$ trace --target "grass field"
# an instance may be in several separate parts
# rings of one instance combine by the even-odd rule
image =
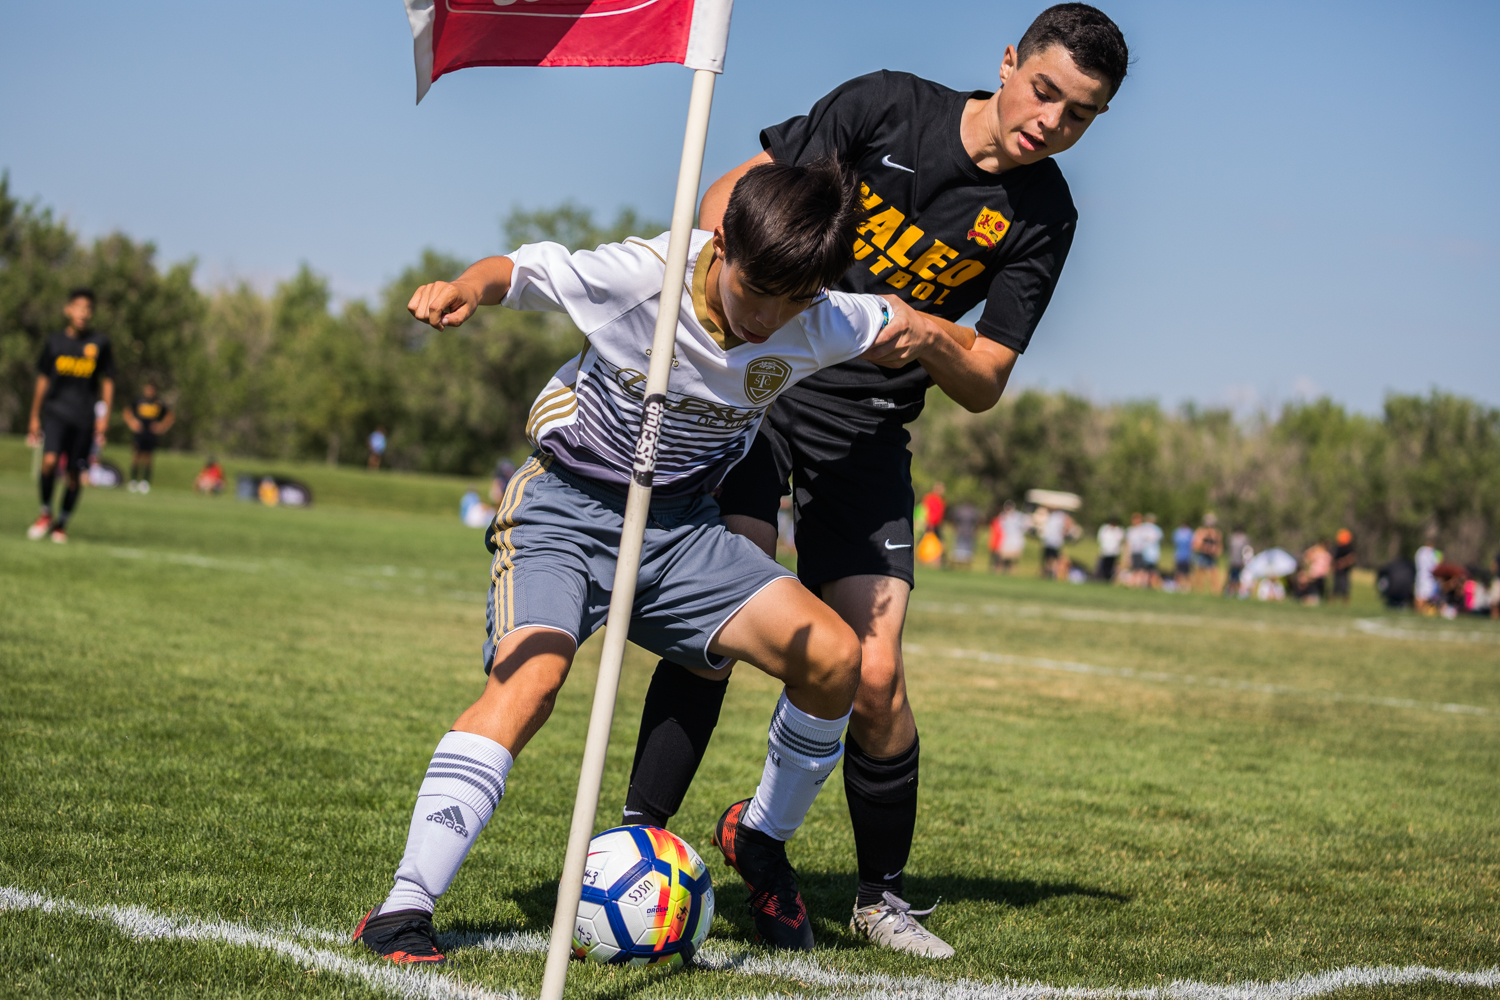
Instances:
[[[676,975],[574,966],[571,996],[992,996],[1004,981],[1067,987],[1172,987],[1173,996],[1263,996],[1251,985],[1352,967],[1415,966],[1490,974],[1487,986],[1437,981],[1343,989],[1347,995],[1496,997],[1500,959],[1500,631],[1487,621],[1449,623],[1383,614],[1365,588],[1351,609],[1275,606],[954,573],[921,576],[907,632],[909,672],[924,748],[921,814],[907,893],[918,907],[943,899],[929,925],[960,950],[952,963],[930,965],[863,948],[846,928],[855,874],[841,783],[831,781],[791,848],[821,945],[811,959],[777,964],[749,944],[744,890],[708,844],[716,813],[755,787],[775,687],[748,669],[735,675],[715,744],[674,828],[709,860],[720,897],[707,969]],[[385,976],[345,936],[389,884],[419,781],[436,740],[479,690],[487,561],[480,534],[457,524],[462,480],[297,468],[319,493],[313,510],[270,509],[186,491],[197,460],[165,455],[154,493],[87,492],[66,547],[24,540],[36,504],[25,449],[0,439],[0,993],[0,997],[534,995],[578,769],[598,644],[586,645],[551,722],[518,762],[507,796],[436,917],[457,961],[448,970]],[[651,657],[632,647],[619,702],[599,827],[618,817]]]

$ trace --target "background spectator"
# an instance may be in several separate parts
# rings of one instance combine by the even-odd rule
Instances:
[[[1003,573],[1009,575],[1024,551],[1027,526],[1027,518],[1012,501],[1005,501],[1000,517],[1002,532],[1000,544],[1000,564]]]
[[[1205,593],[1216,593],[1220,590],[1218,564],[1223,548],[1223,537],[1215,513],[1209,512],[1204,515],[1202,525],[1194,532],[1193,547],[1195,565],[1194,569],[1193,590]]]
[[[1195,535],[1194,529],[1184,522],[1174,529],[1172,536],[1174,555],[1174,572],[1172,578],[1175,589],[1186,592],[1191,589],[1191,579],[1193,571],[1193,543]]]
[[[222,492],[225,484],[225,477],[223,469],[214,456],[210,455],[205,464],[195,478],[193,486],[195,491],[206,494],[217,494]]]
[[[1333,600],[1347,604],[1350,598],[1350,577],[1356,561],[1353,534],[1348,528],[1338,530],[1336,537],[1336,543],[1333,553],[1333,585],[1332,592]]]
[[[1436,613],[1439,590],[1433,571],[1442,560],[1442,554],[1430,544],[1430,539],[1429,544],[1425,544],[1418,549],[1415,555],[1415,575],[1414,596],[1415,606],[1419,613],[1427,614]]]
[[[377,469],[381,466],[384,454],[387,447],[387,437],[383,427],[377,426],[375,430],[370,433],[368,440],[368,447],[369,453],[367,463],[367,467],[372,470]]]
[[[1117,518],[1109,516],[1097,531],[1097,538],[1099,549],[1099,559],[1097,569],[1098,578],[1107,582],[1113,582],[1119,569],[1119,558],[1125,538],[1125,530],[1118,522]]]
[[[972,564],[978,527],[981,517],[979,509],[971,502],[963,501],[953,507],[948,516],[954,527],[954,535],[951,562],[955,567],[970,568]]]
[[[1060,579],[1066,574],[1066,564],[1060,561],[1066,541],[1072,525],[1071,517],[1063,510],[1043,508],[1045,515],[1041,520],[1040,533],[1043,548],[1042,552],[1041,571],[1043,578]]]
[[[1228,579],[1225,590],[1226,595],[1232,593],[1239,597],[1241,590],[1241,580],[1245,564],[1253,554],[1247,533],[1241,528],[1236,527],[1231,533],[1227,544],[1228,550]]]

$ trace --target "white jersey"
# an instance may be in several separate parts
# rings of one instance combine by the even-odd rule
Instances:
[[[668,234],[649,240],[629,240],[571,254],[555,242],[525,245],[508,256],[515,263],[511,287],[502,304],[514,309],[564,311],[585,335],[589,345],[555,374],[533,404],[525,430],[531,443],[574,474],[627,488],[644,406],[644,390],[665,268]],[[710,492],[747,451],[765,413],[780,392],[818,370],[858,357],[870,348],[886,322],[887,306],[878,296],[830,291],[760,345],[750,344],[717,327],[705,308],[707,272],[712,259],[711,232],[693,231],[654,479],[654,496],[677,497]]]
[[[1118,557],[1121,553],[1121,548],[1125,535],[1125,530],[1117,524],[1107,523],[1099,528],[1097,534],[1100,555],[1104,557]]]

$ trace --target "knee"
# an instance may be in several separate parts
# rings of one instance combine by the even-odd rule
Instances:
[[[809,681],[817,688],[852,699],[860,684],[863,655],[860,642],[851,629],[839,622],[840,628],[827,629],[815,646],[808,665]]]
[[[41,469],[44,474],[52,474],[56,468],[57,462],[57,456],[54,454],[44,454],[41,465]]]

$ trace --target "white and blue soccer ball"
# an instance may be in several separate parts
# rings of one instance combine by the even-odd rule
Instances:
[[[574,956],[591,962],[676,968],[691,963],[707,935],[714,916],[714,893],[706,865],[691,847],[670,832],[656,827],[628,826],[608,830],[594,837],[590,844],[573,941]]]

